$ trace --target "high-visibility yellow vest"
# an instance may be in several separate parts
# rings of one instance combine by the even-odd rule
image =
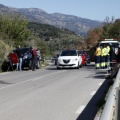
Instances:
[[[104,51],[105,51],[103,47],[101,51],[101,56],[104,56]]]
[[[106,47],[102,49],[104,49],[104,55],[105,57],[108,53],[108,51]]]
[[[106,55],[109,55],[110,49],[109,45],[108,47],[107,45],[107,50],[108,54]]]
[[[101,51],[100,47],[98,47],[95,52],[95,56],[100,56],[101,55]]]

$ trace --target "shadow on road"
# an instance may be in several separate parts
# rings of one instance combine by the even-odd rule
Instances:
[[[54,67],[49,68],[51,67],[45,69],[48,70],[59,70],[57,71],[62,70],[79,70],[83,68],[78,69],[74,68],[63,68],[57,69],[56,67],[52,68]]]
[[[10,83],[0,80],[0,84],[13,84],[11,83]]]
[[[98,110],[98,105],[97,107],[98,101],[99,101],[105,97],[106,91],[109,86],[108,85],[110,81],[109,79],[106,79],[102,85],[101,86],[96,93],[89,102],[85,108],[82,112],[78,117],[76,120],[94,120],[94,119],[96,115]],[[97,75],[96,77],[98,77]]]

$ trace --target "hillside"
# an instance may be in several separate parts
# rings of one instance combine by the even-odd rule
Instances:
[[[35,36],[46,43],[50,52],[53,53],[53,52],[56,53],[59,51],[61,51],[63,49],[72,48],[76,48],[77,44],[85,38],[79,36],[73,32],[72,32],[67,29],[60,29],[53,26],[47,25],[48,24],[43,24],[31,22],[29,22],[28,26],[28,30],[29,28],[32,32],[32,35]],[[78,46],[81,47],[81,45]],[[42,49],[42,46],[41,47]]]
[[[83,18],[71,15],[67,15],[60,13],[56,13],[50,14],[46,12],[45,11],[38,8],[18,8],[20,9],[16,8],[8,7],[1,4],[0,5],[0,12],[1,14],[5,13],[9,14],[13,13],[14,14],[21,14],[30,22],[35,22],[42,23],[55,26],[56,27],[61,28],[65,28],[69,30],[74,32],[79,35],[87,35],[87,31],[91,28],[95,28],[96,27],[101,26],[102,22],[101,21],[97,21]]]

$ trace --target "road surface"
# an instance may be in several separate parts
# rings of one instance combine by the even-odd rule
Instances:
[[[103,91],[107,84],[105,79],[104,76],[107,72],[104,70],[96,70],[94,69],[94,65],[85,66],[79,69],[63,69],[57,70],[55,65],[51,64],[48,67],[44,68],[34,71],[28,70],[30,71],[16,71],[1,73],[0,76],[0,120],[93,120],[97,111],[96,101],[98,101],[103,94],[105,92]]]

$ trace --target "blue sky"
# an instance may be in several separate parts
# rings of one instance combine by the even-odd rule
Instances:
[[[51,14],[56,12],[65,14],[72,15],[76,16],[93,20],[97,20],[104,21],[106,17],[109,17],[111,21],[112,15],[116,19],[120,18],[120,0],[0,0],[0,4],[4,4],[2,5],[18,8],[38,8],[43,10]]]

